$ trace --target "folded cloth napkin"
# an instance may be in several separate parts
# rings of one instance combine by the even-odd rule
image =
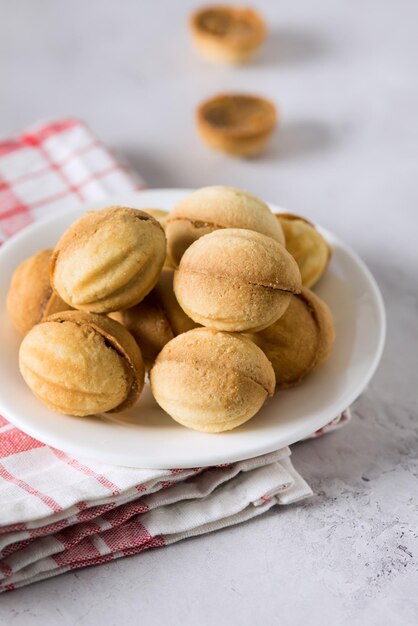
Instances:
[[[232,525],[264,513],[275,504],[289,504],[311,495],[310,487],[291,465],[289,448],[241,462],[208,468],[152,470],[111,466],[69,456],[28,436],[0,416],[0,585],[0,591],[8,591],[76,568],[98,564]],[[7,141],[0,141],[0,243],[31,222],[54,211],[102,199],[105,203],[110,196],[125,194],[144,188],[144,182],[105,148],[84,124],[73,118],[56,122],[40,124]],[[351,418],[348,410],[313,436],[318,436],[343,426]]]

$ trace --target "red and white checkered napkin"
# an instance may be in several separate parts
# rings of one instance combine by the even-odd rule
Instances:
[[[116,467],[71,457],[28,436],[0,416],[0,591],[6,591],[77,568],[101,563],[238,523],[261,514],[276,504],[287,504],[311,495],[311,489],[291,465],[288,448],[246,461],[218,467],[183,470],[151,470]],[[8,141],[0,142],[0,242],[34,220],[55,210],[103,199],[143,188],[142,181],[114,158],[85,125],[76,120],[71,119],[37,126]],[[346,411],[317,435],[343,425],[350,417]]]
[[[106,200],[109,196],[137,191],[145,187],[141,178],[120,161],[116,160],[114,156],[83,123],[75,119],[65,119],[57,122],[41,124],[30,128],[16,137],[0,142],[0,243],[30,223],[55,211],[72,207],[77,207],[89,201]]]

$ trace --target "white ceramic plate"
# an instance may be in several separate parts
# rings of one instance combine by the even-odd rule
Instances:
[[[383,349],[385,333],[385,314],[382,298],[372,275],[356,254],[329,232],[319,229],[333,247],[333,257],[327,272],[315,289],[331,308],[336,326],[336,340],[332,354],[328,361],[306,378],[301,386],[277,393],[251,421],[228,433],[205,434],[186,429],[175,422],[154,402],[147,384],[137,406],[123,413],[112,416],[80,418],[61,415],[49,410],[34,397],[25,384],[18,370],[18,350],[20,338],[9,320],[5,307],[6,294],[12,272],[20,262],[42,248],[53,247],[61,234],[84,210],[78,209],[57,214],[28,227],[0,249],[0,411],[8,420],[31,436],[71,454],[117,465],[150,468],[183,468],[232,462],[269,452],[302,439],[325,425],[356,399],[366,386],[376,369]],[[139,208],[155,207],[169,210],[189,190],[151,190],[87,206],[89,210],[116,203]],[[272,205],[273,211],[285,211]]]

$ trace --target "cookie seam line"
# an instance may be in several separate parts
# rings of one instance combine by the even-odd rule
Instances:
[[[286,294],[299,294],[301,289],[295,288],[286,288],[279,286],[271,284],[264,284],[260,282],[255,282],[244,279],[243,282],[247,285],[269,289],[275,291],[280,291]],[[233,280],[236,277],[223,274],[218,274],[199,271],[192,269],[185,267],[181,268],[180,271],[187,273],[205,277],[208,278]],[[177,272],[180,270],[175,270]]]
[[[164,357],[164,360],[159,362],[155,362],[153,367],[169,362],[170,363],[175,363],[179,365],[187,365],[191,366],[200,365],[203,367],[206,365],[200,361],[195,361],[188,363],[189,362],[179,360],[174,358]],[[259,381],[252,377],[244,373],[238,369],[232,367],[227,369],[239,375],[252,382],[263,389],[266,393],[268,397],[271,395],[270,391]],[[205,369],[208,371],[208,368]]]

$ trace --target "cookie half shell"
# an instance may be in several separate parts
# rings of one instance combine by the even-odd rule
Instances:
[[[268,142],[278,122],[279,116],[277,109],[273,102],[257,95],[241,93],[221,93],[201,103],[197,110],[196,117],[197,129],[202,139],[212,148],[236,157],[249,157],[254,156],[262,151]]]
[[[265,39],[267,31],[266,25],[259,12],[247,7],[213,6],[197,10],[190,18],[190,29],[197,48],[204,57],[211,61],[229,63],[242,63],[251,58],[258,50]]]

